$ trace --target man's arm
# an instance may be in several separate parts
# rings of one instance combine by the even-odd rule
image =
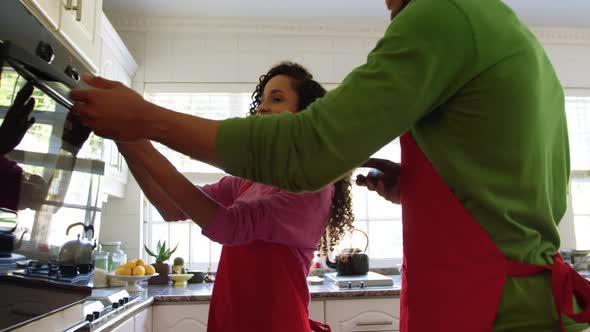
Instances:
[[[382,147],[412,127],[430,112],[449,99],[475,75],[477,68],[477,52],[470,23],[460,10],[450,1],[433,1],[413,1],[393,20],[386,33],[368,57],[367,63],[351,72],[337,89],[329,92],[302,112],[297,114],[286,113],[278,115],[227,120],[222,122],[218,128],[216,158],[228,173],[295,191],[316,190],[337,179],[350,170],[359,166]]]
[[[409,3],[390,25],[384,36],[369,55],[366,63],[349,74],[339,87],[318,100],[302,112],[220,121],[208,120],[170,111],[149,103],[119,83],[99,79],[91,80],[90,85],[99,89],[88,91],[75,90],[70,97],[77,101],[72,111],[80,114],[81,121],[102,136],[123,140],[152,139],[199,160],[218,166],[233,175],[295,191],[317,190],[336,180],[365,161],[380,148],[412,127],[430,112],[450,98],[474,76],[479,68],[476,46],[471,25],[463,13],[452,1],[424,0]]]

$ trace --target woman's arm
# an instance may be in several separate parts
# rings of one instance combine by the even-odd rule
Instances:
[[[216,218],[202,234],[221,244],[241,244],[256,240],[263,240],[299,248],[317,248],[317,242],[324,230],[324,226],[328,220],[334,191],[333,186],[329,186],[320,191],[311,193],[295,193],[280,191],[257,199],[239,200],[228,208],[220,209]]]
[[[144,154],[159,154],[147,140],[143,140],[131,143],[116,142],[119,150],[124,157],[128,165],[131,172],[149,201],[154,205],[162,217],[167,221],[177,221],[184,220],[188,218],[184,212],[175,204],[157,182],[153,180],[151,176],[144,167],[142,161],[147,158],[141,156],[141,152],[138,149],[142,150]]]
[[[118,144],[129,165],[130,169],[146,195],[166,220],[191,219],[202,228],[206,228],[215,217],[221,205],[192,183],[185,177],[162,155],[146,140],[139,143],[130,143]]]

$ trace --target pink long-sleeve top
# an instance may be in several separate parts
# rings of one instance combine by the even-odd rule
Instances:
[[[277,188],[253,182],[243,193],[242,188],[247,181],[237,177],[229,176],[223,178],[217,183],[200,187],[204,192],[225,207],[217,213],[214,221],[201,233],[214,241],[223,244],[243,244],[255,240],[263,240],[288,246],[301,261],[303,272],[308,275],[311,263],[318,243],[322,235],[330,213],[335,186],[331,185],[317,192],[299,193],[286,192]]]

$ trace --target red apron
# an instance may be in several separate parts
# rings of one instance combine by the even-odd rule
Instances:
[[[505,258],[484,230],[455,197],[410,135],[406,133],[401,137],[402,153],[402,163],[400,186],[403,222],[403,245],[404,255],[401,296],[401,313],[400,330],[416,332],[430,331],[475,332],[492,330],[505,281],[508,276],[530,276],[546,270],[551,271],[551,283],[557,312],[567,315],[578,322],[590,322],[590,283],[573,270],[558,254],[554,255],[554,263],[546,266],[528,264],[511,261]],[[584,309],[580,314],[573,314],[572,301],[574,294]],[[559,314],[561,330],[566,330]]]
[[[301,264],[288,246],[258,240],[242,245],[223,245],[210,305],[207,332],[247,332],[251,331],[262,332],[280,331],[288,332],[330,331],[328,326],[308,319],[308,307],[309,295],[306,281],[306,277],[301,269]],[[243,193],[252,183],[247,182],[241,189],[239,194]]]

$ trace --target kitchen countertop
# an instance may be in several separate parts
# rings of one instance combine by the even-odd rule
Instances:
[[[117,316],[100,326],[94,327],[93,332],[108,332],[112,330],[130,317],[141,312],[145,308],[154,305],[189,304],[208,303],[210,300],[214,283],[208,283],[188,284],[187,287],[173,287],[172,284],[166,285],[147,285],[147,283],[141,283],[145,290],[140,293],[133,293],[133,295],[140,295],[141,297],[139,304],[125,310],[122,314]],[[361,289],[340,289],[326,281],[321,285],[308,285],[312,300],[353,299],[353,298],[382,297],[399,297],[401,278],[399,275],[393,275],[394,285],[390,287],[373,287]],[[104,292],[111,292],[121,288],[105,288],[93,290],[93,297]]]
[[[213,288],[213,284],[209,283],[200,283],[198,284],[190,284],[186,287],[181,288],[163,285],[150,285],[148,288],[148,295],[153,298],[154,304],[166,304],[188,302],[209,302]],[[399,297],[400,293],[401,275],[390,276],[394,281],[394,285],[389,287],[372,287],[361,289],[340,289],[332,285],[325,281],[322,285],[308,285],[312,300],[340,298],[375,297]]]

